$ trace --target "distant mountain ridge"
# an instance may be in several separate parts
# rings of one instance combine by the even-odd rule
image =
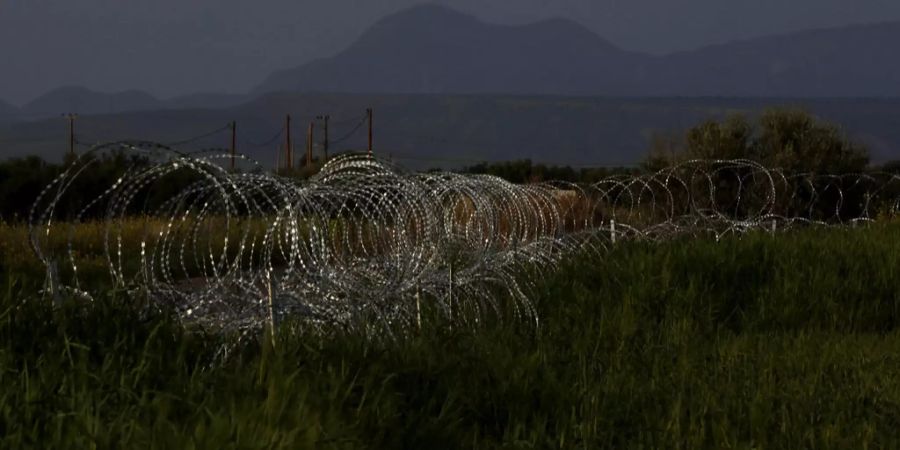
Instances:
[[[225,108],[235,106],[248,100],[248,96],[244,94],[197,93],[175,97],[165,101],[166,107],[176,109],[188,109],[195,108],[210,109]]]
[[[11,113],[18,110],[19,109],[12,105],[1,100],[0,101],[0,113]]]
[[[18,116],[19,112],[18,108],[10,104],[4,102],[0,99],[0,123],[4,123],[13,121]]]
[[[96,115],[167,109],[222,108],[233,106],[247,100],[245,95],[206,93],[200,93],[176,97],[168,100],[161,100],[146,92],[134,90],[112,93],[99,92],[79,86],[65,86],[53,90],[37,98],[20,108],[12,108],[8,113],[26,119],[37,119],[56,116],[69,112],[87,115]],[[0,104],[0,114],[4,111]]]
[[[900,97],[900,21],[813,30],[732,42],[664,56],[656,72],[666,75],[655,80],[655,89],[647,89],[647,95],[722,96],[810,97]]]
[[[53,117],[69,112],[84,114],[112,114],[149,110],[230,108],[272,92],[376,94],[460,94],[648,97],[751,97],[768,98],[900,97],[900,64],[896,43],[900,42],[900,21],[805,31],[736,41],[660,56],[623,50],[576,22],[558,18],[517,26],[490,24],[446,7],[426,4],[413,7],[380,19],[356,41],[339,54],[273,73],[248,94],[197,93],[164,100],[138,90],[107,94],[76,86],[56,88],[21,107],[0,103],[0,121],[31,120]]]
[[[586,94],[598,92],[637,92],[629,68],[645,60],[647,56],[621,50],[577,23],[561,19],[553,19],[520,26],[504,26],[487,24],[467,15],[437,5],[420,5],[383,18],[363,34],[354,44],[333,57],[314,61],[296,68],[275,72],[253,94],[279,91],[377,93],[499,93],[522,94]]]
[[[163,102],[149,94],[138,90],[132,90],[115,93],[103,93],[77,86],[65,86],[53,90],[35,99],[22,107],[21,111],[24,115],[33,117],[46,116],[71,112],[82,114],[107,114],[162,108]]]
[[[280,92],[419,93],[462,93],[631,96],[721,96],[810,97],[900,96],[900,59],[896,48],[900,38],[900,22],[815,30],[737,41],[659,57],[622,50],[575,22],[559,19],[518,26],[492,25],[442,6],[420,5],[383,18],[363,34],[355,43],[335,56],[271,74],[253,93]]]

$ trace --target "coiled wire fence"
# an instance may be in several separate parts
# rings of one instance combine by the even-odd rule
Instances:
[[[247,157],[236,156],[253,171],[227,171],[231,155],[224,149],[185,154],[161,144],[129,141],[98,145],[81,156],[41,193],[31,210],[30,237],[34,251],[48,269],[44,295],[92,298],[93,293],[79,280],[80,244],[71,237],[82,221],[101,221],[103,251],[111,285],[153,305],[169,305],[185,323],[207,329],[251,331],[285,322],[324,333],[347,329],[388,336],[416,331],[425,322],[452,327],[477,327],[486,320],[540,322],[532,300],[535,283],[573,253],[603,253],[617,242],[627,240],[660,240],[683,236],[719,238],[755,230],[777,232],[810,225],[844,226],[864,223],[895,214],[900,206],[900,177],[889,173],[829,174],[791,174],[747,160],[691,160],[651,173],[612,176],[590,185],[556,182],[516,185],[490,175],[407,172],[382,159],[363,154],[343,154],[328,161],[315,176],[302,180],[265,173]],[[100,195],[77,201],[76,180],[90,173],[101,153],[124,152],[142,157]],[[126,238],[124,228],[140,222],[140,239]],[[68,237],[64,250],[47,243],[60,234]],[[60,218],[62,206],[74,212]]]

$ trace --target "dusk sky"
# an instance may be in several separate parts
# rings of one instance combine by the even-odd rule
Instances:
[[[0,99],[20,105],[49,90],[64,85],[77,85],[108,92],[137,88],[163,98],[194,92],[246,92],[274,70],[298,65],[317,57],[329,56],[352,42],[372,23],[386,15],[421,2],[416,0],[335,0],[321,1],[273,0],[161,0],[149,1],[101,0],[0,0]],[[574,19],[622,48],[659,54],[738,39],[812,28],[900,20],[900,2],[893,0],[760,0],[756,1],[684,0],[446,0],[438,2],[490,22],[516,24],[554,17]]]

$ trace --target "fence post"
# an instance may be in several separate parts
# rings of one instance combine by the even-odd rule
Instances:
[[[451,331],[453,330],[453,264],[451,260],[449,271],[449,314],[450,322],[449,326]]]
[[[267,282],[268,318],[270,333],[271,344],[274,349],[276,344],[275,335],[276,329],[275,331],[274,310],[273,306],[274,300],[274,292],[272,282],[271,271],[270,273],[267,269],[266,274]]]
[[[45,294],[48,290],[52,299],[53,305],[58,307],[62,302],[60,291],[60,284],[56,259],[50,260],[47,266],[47,276],[45,280]]]
[[[420,334],[422,329],[421,318],[421,313],[420,294],[420,290],[421,289],[417,288],[416,293],[416,315],[417,327]]]

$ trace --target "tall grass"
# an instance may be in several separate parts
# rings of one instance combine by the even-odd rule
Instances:
[[[72,302],[57,310],[42,302],[21,303],[30,280],[7,275],[0,305],[0,448],[716,448],[896,448],[900,443],[900,307],[900,227],[881,226],[857,230],[810,230],[709,241],[684,240],[661,243],[623,243],[604,256],[576,258],[543,285],[538,301],[542,325],[537,335],[530,326],[508,322],[474,332],[427,327],[418,335],[401,341],[373,343],[358,335],[325,338],[279,331],[274,342],[264,337],[239,343],[228,357],[217,353],[226,338],[187,332],[165,313],[143,313],[114,292],[90,306]]]

